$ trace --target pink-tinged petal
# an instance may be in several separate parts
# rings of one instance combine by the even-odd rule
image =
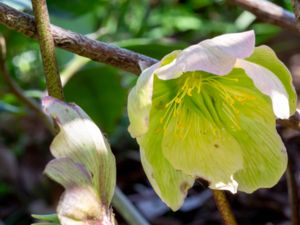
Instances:
[[[247,75],[251,78],[255,85],[261,92],[270,97],[272,101],[273,111],[276,117],[282,119],[288,119],[290,115],[289,98],[285,88],[282,83],[275,74],[266,68],[254,63],[248,61],[242,60],[237,60],[235,67],[244,69]]]
[[[44,110],[57,122],[60,127],[60,131],[56,136],[51,144],[50,148],[52,155],[56,158],[62,158],[66,157],[77,163],[83,164],[92,175],[92,182],[101,197],[101,201],[109,203],[111,201],[114,192],[116,171],[115,164],[115,159],[112,153],[109,145],[105,138],[102,134],[100,130],[96,125],[80,107],[74,104],[70,104],[51,97],[45,97],[42,101]]]
[[[55,98],[50,96],[46,96],[42,98],[42,105],[45,112],[54,119],[57,124],[61,126],[70,122],[73,120],[78,119],[86,119],[90,120],[90,118],[81,108],[76,105],[72,103],[66,103]]]
[[[198,44],[189,47],[183,50],[173,62],[169,64],[158,69],[156,72],[160,79],[166,80],[169,79],[174,79],[180,76],[183,72],[199,71],[203,71],[218,75],[225,75],[229,73],[232,69],[235,63],[237,58],[243,58],[247,57],[251,55],[254,49],[255,43],[255,36],[253,31],[246,31],[248,32],[227,34],[203,41]]]
[[[60,158],[51,160],[47,165],[45,171],[46,174],[52,179],[59,183],[67,189],[76,186],[83,186],[92,185],[92,178],[90,172],[88,172],[85,166],[79,163],[76,163],[69,158],[64,157],[66,158]]]
[[[74,187],[67,189],[65,193],[62,196],[60,200],[57,208],[57,212],[61,225],[86,225],[99,224],[103,224],[103,217],[106,213],[103,213],[104,208],[101,203],[97,195],[93,189],[88,186],[74,186]]]

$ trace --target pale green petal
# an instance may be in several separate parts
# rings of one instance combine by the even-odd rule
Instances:
[[[69,157],[74,161],[83,164],[93,175],[93,183],[95,187],[99,192],[105,201],[110,201],[113,195],[115,183],[115,160],[108,145],[97,126],[91,120],[80,120],[76,119],[62,126],[60,131],[51,144],[50,148],[53,155],[58,158],[63,157]]]
[[[271,99],[259,91],[247,75],[242,70],[234,69],[222,82],[223,88],[235,101],[231,108],[232,114],[236,114],[236,118],[232,120],[231,114],[227,113],[222,106],[217,104],[216,108],[221,120],[226,126],[229,133],[234,137],[241,147],[241,152],[243,156],[243,168],[234,174],[234,178],[238,183],[238,190],[248,192],[252,192],[260,188],[274,186],[278,181],[286,169],[287,160],[285,148],[276,130],[276,122],[272,107]],[[224,121],[231,121],[232,125],[235,119],[236,120],[234,129],[229,128],[230,125]],[[215,92],[215,94],[222,96],[222,93]],[[217,91],[212,88],[211,92]]]
[[[156,145],[155,146],[156,142],[152,140],[154,144],[150,144],[143,138],[139,141],[141,146],[145,148],[145,150],[141,149],[141,161],[146,174],[153,188],[162,200],[174,211],[178,210],[181,206],[185,198],[190,187],[192,187],[195,179],[190,176],[183,173],[179,171],[174,169],[168,161],[164,157],[162,153],[160,145]]]
[[[278,58],[272,49],[267,46],[262,46],[256,47],[252,55],[248,58],[245,59],[249,61],[255,63],[264,67],[271,71],[277,76],[284,86],[289,96],[290,112],[291,116],[295,111],[297,102],[296,101],[297,96],[293,85],[292,84],[292,77],[289,71],[286,67]]]
[[[68,188],[76,186],[87,186],[92,184],[92,180],[91,175],[86,169],[84,166],[78,163],[74,163],[71,159],[67,158],[61,158],[57,159],[53,159],[48,163],[44,172],[52,179],[59,183],[67,189]]]
[[[153,71],[159,67],[159,63],[157,63],[143,71],[138,80],[136,85],[130,92],[128,98],[128,107],[127,107],[130,124],[128,130],[133,138],[138,137],[144,134],[148,130],[149,118],[152,103],[153,81]]]
[[[164,134],[162,143],[164,155],[172,165],[175,168],[193,176],[200,177],[208,181],[211,188],[216,189],[228,190],[235,194],[237,190],[237,184],[233,178],[233,174],[237,171],[242,168],[243,164],[242,152],[238,143],[224,128],[219,127],[205,117],[200,110],[197,109],[198,104],[204,104],[204,102],[189,102],[189,99],[186,99],[182,106],[182,110],[170,120]]]
[[[275,128],[275,124],[271,124],[267,123],[261,119],[257,119],[249,117],[241,117],[241,131],[235,135],[243,150],[244,162],[244,166],[242,170],[236,173],[234,177],[239,184],[239,190],[250,193],[260,188],[268,188],[274,186],[279,180],[285,171],[287,166],[287,155],[283,144]]]
[[[153,81],[154,73],[159,67],[169,63],[178,55],[180,51],[173,51],[162,59],[161,62],[157,63],[146,69],[142,73],[137,81],[137,83],[130,92],[128,98],[128,107],[127,107],[130,124],[128,130],[133,138],[138,137],[146,133],[148,129],[149,125],[149,120],[150,112],[152,104],[153,86]]]
[[[182,204],[189,188],[193,185],[194,178],[174,169],[168,161],[164,156],[162,152],[161,145],[162,134],[159,130],[161,125],[159,121],[160,117],[160,113],[151,114],[151,119],[149,131],[142,137],[137,139],[139,144],[141,148],[141,159],[143,167],[150,182],[156,192],[165,203],[174,211],[178,209]]]
[[[85,166],[88,171],[93,175],[93,185],[101,197],[103,202],[109,203],[111,200],[114,192],[116,172],[115,165],[115,160],[109,145],[99,129],[95,124],[84,112],[81,108],[73,104],[68,104],[48,96],[43,99],[43,106],[45,110],[51,117],[55,119],[60,127],[60,131],[51,144],[50,149],[53,156],[57,158],[66,157],[71,159],[75,162],[79,163]]]

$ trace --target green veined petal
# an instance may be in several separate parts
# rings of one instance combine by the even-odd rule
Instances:
[[[275,185],[283,174],[287,165],[287,157],[284,145],[276,131],[274,124],[269,124],[262,120],[246,117],[241,118],[241,125],[242,131],[237,133],[236,137],[243,151],[244,161],[244,165],[243,169],[235,174],[235,178],[239,184],[239,190],[250,193],[260,188],[268,188]]]
[[[152,103],[153,87],[153,83],[154,73],[157,68],[164,65],[172,62],[176,57],[180,51],[174,51],[162,58],[161,62],[155,64],[148,68],[143,71],[138,80],[137,83],[130,92],[128,98],[128,115],[130,123],[128,130],[132,137],[138,137],[146,133],[148,129],[149,125],[149,119]]]
[[[141,159],[143,167],[148,178],[152,186],[161,199],[174,211],[178,210],[181,206],[187,194],[188,189],[193,185],[195,178],[185,174],[184,173],[173,168],[169,162],[164,156],[162,152],[161,145],[161,141],[159,137],[153,137],[158,140],[153,140],[151,136],[146,135],[139,140],[139,143],[141,147]],[[153,136],[158,136],[154,134]]]
[[[236,140],[223,128],[219,127],[207,119],[200,111],[190,104],[188,103],[188,99],[186,99],[187,103],[182,103],[182,110],[170,120],[164,134],[162,143],[164,155],[175,168],[193,176],[204,178],[209,182],[211,188],[216,189],[228,190],[234,193],[237,191],[237,185],[233,178],[233,174],[243,167],[243,160],[240,147]]]
[[[73,186],[88,186],[92,184],[92,178],[90,173],[86,169],[84,165],[77,163],[73,162],[70,158],[57,158],[59,159],[54,159],[49,162],[46,167],[45,172],[49,177],[59,183],[67,189]]]
[[[227,128],[227,129],[240,145],[243,157],[243,167],[241,170],[234,174],[234,178],[239,184],[238,190],[251,193],[259,188],[274,186],[279,180],[286,168],[287,160],[285,148],[276,130],[276,122],[274,113],[272,109],[272,103],[270,98],[260,92],[254,85],[250,79],[241,69],[234,69],[227,77],[227,79],[222,80],[222,84],[229,94],[231,94],[236,101],[231,110],[237,110],[238,118],[238,126],[234,129]],[[217,106],[218,112],[222,117],[222,121],[229,120],[228,114],[224,113],[224,108]]]
[[[152,111],[151,115],[150,126],[148,132],[140,138],[137,138],[139,144],[141,148],[141,158],[144,169],[149,180],[155,191],[166,204],[175,211],[181,206],[189,188],[193,185],[194,178],[174,169],[169,162],[164,156],[161,149],[162,133],[160,119],[162,115],[162,112]]]

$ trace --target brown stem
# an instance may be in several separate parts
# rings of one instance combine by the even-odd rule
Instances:
[[[10,89],[13,94],[22,102],[29,108],[35,112],[50,131],[50,132],[54,134],[55,132],[52,124],[49,119],[43,112],[38,104],[34,101],[26,96],[25,96],[23,91],[18,85],[11,77],[6,66],[6,48],[5,39],[2,37],[0,37],[0,71],[2,75],[4,80]]]
[[[296,25],[299,32],[300,30],[300,4],[299,0],[292,0],[292,4],[296,20]]]
[[[54,39],[55,45],[66,50],[91,59],[95,61],[101,62],[132,73],[137,75],[140,73],[139,62],[149,66],[157,62],[157,60],[125,49],[119,48],[111,44],[107,44],[96,40],[93,40],[83,35],[65,30],[59,27],[51,25],[51,31]],[[18,11],[0,2],[0,23],[11,29],[15,30],[29,37],[37,39],[38,38],[33,17],[27,14]]]
[[[237,223],[234,216],[231,208],[224,192],[219,190],[212,190],[215,202],[223,220],[224,225],[237,225]]]
[[[36,27],[38,35],[38,39],[40,44],[41,53],[43,62],[46,81],[47,89],[49,95],[61,100],[65,100],[64,99],[63,91],[58,69],[55,53],[55,48],[53,39],[50,28],[50,24],[48,12],[46,2],[46,0],[32,0],[32,4],[33,10],[35,17]]]
[[[278,26],[291,31],[295,33],[299,34],[299,31],[296,26],[296,21],[294,15],[290,12],[273,3],[263,0],[228,0],[228,1],[240,6],[246,10],[251,12],[252,13],[257,16],[257,18],[268,23]]]
[[[292,164],[292,160],[290,158],[288,165],[286,173],[287,185],[288,189],[289,199],[291,210],[291,225],[299,225],[300,222],[299,217],[299,209],[298,194],[298,190],[296,182],[293,168]]]

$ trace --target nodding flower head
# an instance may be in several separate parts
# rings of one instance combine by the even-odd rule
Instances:
[[[194,180],[200,177],[208,181],[211,189],[228,190],[235,194],[238,190],[250,193],[260,188],[272,186],[276,184],[286,168],[287,160],[285,148],[275,128],[276,118],[286,119],[296,111],[296,95],[291,80],[291,76],[288,70],[269,47],[265,46],[255,47],[255,36],[253,31],[241,33],[227,34],[203,41],[180,51],[175,51],[167,55],[159,62],[143,71],[129,95],[128,102],[128,113],[130,122],[129,131],[132,137],[136,138],[140,147],[142,164],[151,184],[162,200],[174,210],[180,207],[186,195],[187,191],[193,184]]]

